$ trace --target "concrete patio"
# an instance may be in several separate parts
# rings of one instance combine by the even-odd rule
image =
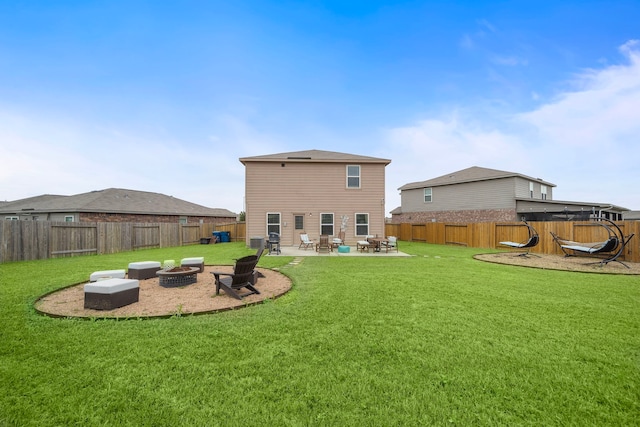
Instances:
[[[375,252],[371,247],[368,252],[357,251],[355,246],[350,246],[350,252],[346,253],[339,253],[337,248],[328,253],[324,252],[320,253],[316,252],[314,248],[301,249],[297,246],[281,246],[281,253],[277,254],[273,251],[270,255],[268,252],[268,248],[265,249],[265,256],[292,256],[296,257],[307,256],[325,256],[360,257],[364,256],[375,257],[408,257],[411,256],[401,251],[390,251],[387,253],[384,249],[379,252]]]

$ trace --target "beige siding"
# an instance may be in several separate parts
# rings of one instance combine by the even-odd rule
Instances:
[[[348,244],[356,244],[354,213],[369,213],[370,234],[384,235],[384,208],[385,164],[361,164],[361,189],[346,189],[346,163],[268,162],[246,162],[245,190],[247,235],[247,243],[253,237],[266,237],[266,212],[277,212],[281,214],[281,237],[283,245],[297,244],[299,240],[299,232],[294,229],[294,214],[304,215],[304,228],[311,238],[317,240],[320,234],[320,213],[334,213],[334,234],[339,232],[342,214],[348,216],[346,239]]]
[[[528,180],[518,177],[516,180],[516,198],[531,198],[537,200],[542,200],[542,185],[545,185],[539,182]],[[553,200],[552,195],[552,186],[547,185],[547,200]],[[531,197],[530,187],[530,183],[533,183],[533,197]]]
[[[520,198],[530,198],[530,183],[533,182],[525,179],[519,178],[515,178],[515,197]],[[534,183],[534,195],[536,188],[536,183]],[[538,192],[540,191],[538,183]]]
[[[432,187],[432,202],[424,203],[424,189],[406,190],[402,192],[402,212],[418,212],[441,211],[497,209],[515,209],[515,201],[514,178],[510,178],[481,181],[442,186]]]

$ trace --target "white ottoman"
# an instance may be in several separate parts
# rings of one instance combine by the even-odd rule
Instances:
[[[200,268],[198,272],[202,273],[204,269],[204,257],[193,257],[189,258],[183,258],[180,265],[186,267],[195,267]]]
[[[133,262],[128,265],[128,278],[133,279],[142,280],[156,277],[156,272],[161,269],[161,263],[156,261],[144,261],[142,262]]]
[[[116,270],[96,271],[90,275],[90,282],[95,282],[99,280],[113,278],[125,279],[125,269],[120,270]]]
[[[109,310],[124,306],[139,301],[139,281],[131,279],[120,279],[114,278],[86,284],[84,287],[84,308],[100,310]]]

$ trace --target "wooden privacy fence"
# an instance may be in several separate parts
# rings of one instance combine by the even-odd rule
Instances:
[[[229,231],[231,241],[246,241],[246,226],[245,222],[222,224],[128,223],[80,223],[33,221],[15,221],[1,220],[0,225],[0,263],[5,262],[42,259],[79,255],[115,253],[147,248],[173,247],[200,243],[201,239],[212,236],[213,231]],[[527,229],[519,222],[457,224],[439,223],[413,224],[386,224],[384,234],[397,236],[401,240],[484,248],[498,248],[500,241],[524,241],[528,238]],[[582,242],[594,242],[607,240],[603,229],[594,222],[530,222],[540,235],[540,243],[530,252],[562,255],[561,251],[551,237],[550,231],[566,239]],[[624,221],[616,223],[626,236],[636,234],[623,252],[623,259],[632,262],[640,262],[640,221]]]
[[[528,240],[528,231],[522,222],[476,223],[461,224],[457,223],[443,223],[434,222],[421,224],[409,223],[385,224],[385,234],[395,236],[401,240],[454,245],[482,248],[507,248],[499,245],[500,241],[522,242]],[[599,226],[596,221],[584,221],[574,222],[564,221],[560,222],[529,222],[536,230],[541,238],[538,245],[530,249],[532,253],[564,255],[551,236],[552,232],[566,239],[581,242],[600,242],[606,240],[608,236],[605,229]],[[622,221],[616,223],[620,228],[625,236],[635,235],[625,249],[621,258],[631,262],[640,262],[640,221]]]
[[[173,247],[201,243],[202,238],[212,237],[213,231],[230,231],[231,241],[245,241],[245,223],[219,224],[138,223],[87,223],[1,220],[0,225],[0,263],[7,262],[43,259],[78,255],[107,254],[149,248]]]

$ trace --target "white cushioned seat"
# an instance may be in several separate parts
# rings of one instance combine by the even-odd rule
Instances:
[[[124,269],[117,270],[111,270],[99,271],[93,272],[90,276],[90,282],[95,282],[99,280],[113,278],[124,279],[126,273]]]
[[[139,281],[132,279],[125,279],[111,278],[113,279],[101,280],[85,284],[84,289],[84,308],[100,310],[109,310],[121,307],[139,301]]]
[[[128,268],[131,269],[138,269],[153,268],[157,267],[159,268],[161,267],[161,263],[157,261],[144,261],[140,262],[135,262],[129,263]]]
[[[197,267],[199,268],[199,272],[203,272],[204,266],[204,257],[192,257],[188,258],[183,258],[181,261],[180,265],[182,266],[193,267]]]
[[[357,241],[356,249],[362,251],[363,253],[365,249],[368,252],[370,244],[369,242],[365,240],[360,240],[362,241]]]
[[[139,281],[132,279],[119,279],[115,278],[113,279],[103,280],[91,283],[85,284],[84,289],[85,292],[104,294],[111,294],[139,287]]]
[[[157,261],[143,261],[141,262],[135,262],[129,263],[128,268],[128,278],[141,280],[156,277],[156,272],[161,269],[161,263]]]

